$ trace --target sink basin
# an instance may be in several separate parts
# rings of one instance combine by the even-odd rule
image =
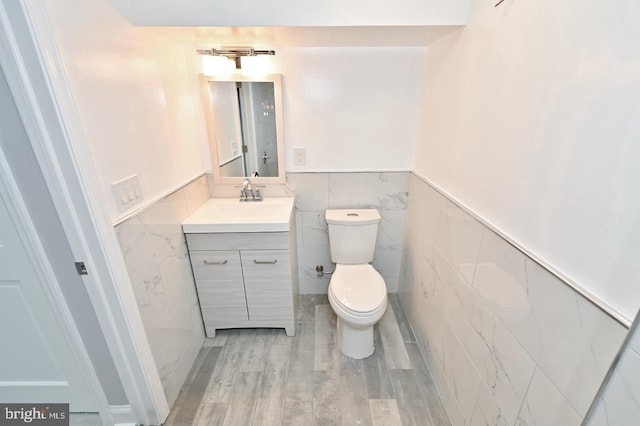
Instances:
[[[242,202],[237,199],[222,198],[210,199],[182,223],[184,233],[209,233],[232,232],[269,232],[288,231],[290,218],[293,210],[294,202],[293,196],[283,198],[268,198],[258,202]]]

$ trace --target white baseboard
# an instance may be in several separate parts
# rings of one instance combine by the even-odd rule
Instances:
[[[135,414],[132,407],[129,405],[110,405],[109,408],[115,425],[122,426],[135,426],[137,423]]]

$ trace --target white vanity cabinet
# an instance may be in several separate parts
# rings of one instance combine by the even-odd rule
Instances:
[[[288,336],[295,335],[295,316],[298,288],[295,226],[292,214],[288,232],[185,233],[207,337],[214,337],[216,329],[264,327],[273,328],[284,328]]]

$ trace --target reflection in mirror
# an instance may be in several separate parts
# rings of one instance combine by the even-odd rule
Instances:
[[[222,182],[231,178],[256,177],[268,181],[261,178],[283,178],[279,162],[282,143],[279,139],[279,123],[278,119],[279,91],[278,81],[254,81],[244,78],[239,81],[213,81],[209,78],[206,82],[211,114],[210,138],[215,140],[214,166],[218,166],[214,173]]]

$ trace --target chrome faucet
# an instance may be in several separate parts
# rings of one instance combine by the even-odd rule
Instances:
[[[247,178],[243,183],[240,201],[262,201],[262,197],[260,193],[260,190],[257,186],[255,190],[254,189],[250,179]],[[248,197],[250,193],[250,198]]]

